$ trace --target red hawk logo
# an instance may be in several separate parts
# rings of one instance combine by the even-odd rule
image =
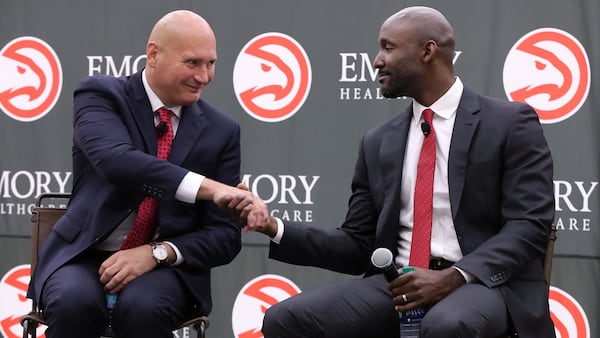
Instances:
[[[30,122],[39,119],[48,113],[55,105],[60,95],[62,84],[62,71],[59,59],[53,49],[41,39],[27,36],[15,39],[6,44],[0,52],[0,101],[0,109],[13,119],[25,122]]]
[[[521,38],[511,49],[505,60],[503,75],[504,89],[509,100],[527,103],[535,109],[542,123],[555,123],[566,119],[575,114],[584,103],[589,91],[591,79],[589,60],[583,47],[576,38],[566,32],[552,28],[543,28],[532,31]]]
[[[570,295],[566,292],[556,287],[550,287],[549,296],[549,306],[550,304],[551,317],[554,323],[557,338],[590,338],[590,329],[588,320],[585,312],[578,302]]]
[[[277,122],[287,119],[293,115],[301,108],[309,93],[311,84],[311,68],[309,59],[301,45],[296,40],[286,35],[272,32],[260,35],[254,38],[243,47],[234,65],[233,77],[234,89],[239,102],[246,112],[253,117],[264,122]]]
[[[232,315],[232,326],[236,338],[258,338],[263,337],[261,330],[263,317],[268,308],[277,303],[301,292],[301,290],[291,281],[278,275],[267,274],[255,278],[242,287],[235,300]]]
[[[3,299],[0,303],[0,336],[8,338],[17,338],[22,336],[23,329],[20,323],[21,317],[31,311],[32,303],[30,299],[26,298],[26,295],[30,279],[31,272],[30,264],[15,267],[8,271],[0,281],[0,299]],[[45,337],[45,326],[40,326],[37,331],[37,337]]]

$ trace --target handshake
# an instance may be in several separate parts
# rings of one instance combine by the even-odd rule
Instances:
[[[212,195],[213,202],[222,209],[227,210],[232,219],[243,226],[244,231],[251,231],[260,232],[272,237],[276,235],[278,227],[277,222],[274,218],[270,216],[268,208],[261,198],[249,191],[248,187],[241,183],[234,187],[219,184],[219,186]]]

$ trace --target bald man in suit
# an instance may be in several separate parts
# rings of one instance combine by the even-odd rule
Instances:
[[[240,127],[232,119],[199,97],[213,77],[217,57],[215,36],[208,23],[196,13],[180,9],[167,14],[155,24],[146,47],[147,62],[145,70],[127,77],[92,76],[83,80],[74,92],[73,147],[73,191],[66,213],[56,224],[44,245],[27,294],[38,301],[48,322],[47,338],[83,337],[98,338],[108,322],[105,294],[119,294],[112,317],[112,329],[117,337],[171,337],[176,325],[193,312],[208,314],[212,307],[210,284],[210,268],[231,262],[241,249],[240,228],[226,211],[234,211],[252,221],[265,222],[268,216],[265,204],[250,193],[234,188],[240,181]],[[136,215],[142,214],[141,202],[149,198],[157,203],[157,229],[149,233],[149,240],[130,246]],[[165,143],[163,138],[169,138],[170,152],[165,159],[156,158]],[[234,209],[225,210],[234,196],[238,197]]]

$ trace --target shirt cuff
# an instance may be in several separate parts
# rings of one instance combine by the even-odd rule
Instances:
[[[278,225],[277,232],[274,237],[271,238],[271,242],[272,241],[277,244],[279,244],[283,235],[284,229],[284,225],[281,219],[274,217]]]
[[[172,242],[166,241],[163,242],[169,244],[174,251],[176,256],[176,260],[175,261],[172,265],[178,265],[182,263],[184,259],[183,258],[181,253],[177,247],[172,243]]]
[[[205,177],[205,176],[189,171],[184,177],[180,183],[176,191],[175,195],[175,199],[180,201],[185,202],[192,204],[196,202],[196,197],[199,190]]]
[[[467,284],[472,283],[476,280],[476,277],[470,273],[459,268],[455,266],[453,266],[451,267],[455,269],[460,272]]]

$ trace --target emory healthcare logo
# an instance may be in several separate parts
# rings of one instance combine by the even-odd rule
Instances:
[[[302,291],[291,281],[278,275],[266,274],[255,278],[244,285],[238,294],[235,300],[232,312],[232,327],[236,338],[259,338],[264,336],[261,331],[263,318],[265,313],[268,308],[277,303],[292,296],[300,293]]]
[[[62,85],[62,71],[59,59],[53,49],[44,41],[35,37],[25,36],[13,40],[4,46],[0,52],[0,103],[0,107],[7,115],[16,120],[26,122],[34,121],[44,116],[53,108],[59,97]]]
[[[301,45],[291,37],[280,33],[270,32],[255,37],[244,46],[238,56],[234,65],[233,76],[234,91],[239,102],[246,112],[256,119],[266,122],[278,122],[289,118],[299,110],[309,94],[312,78],[310,62],[307,55]]]
[[[511,49],[506,58],[503,73],[504,88],[508,99],[529,104],[535,109],[542,123],[556,123],[566,119],[576,113],[586,100],[590,86],[591,78],[589,61],[586,52],[581,44],[575,37],[564,31],[552,28],[542,28],[533,31],[522,37]]]
[[[549,296],[549,302],[552,319],[554,323],[557,338],[590,338],[590,329],[588,320],[584,310],[574,298],[564,291],[555,287],[550,287]]]
[[[0,282],[0,298],[3,302],[0,302],[0,336],[8,338],[15,338],[22,337],[23,328],[20,324],[21,317],[31,311],[32,307],[32,301],[25,297],[30,279],[30,264],[16,266],[7,272]],[[37,337],[45,337],[44,333],[46,328],[45,326],[40,326],[37,331]]]

